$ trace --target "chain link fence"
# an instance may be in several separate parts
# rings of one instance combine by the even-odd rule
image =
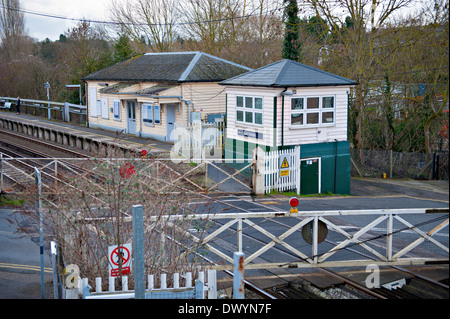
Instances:
[[[386,151],[368,150],[350,149],[351,157],[351,175],[357,177],[377,177],[425,179],[449,180],[449,151],[442,151],[428,154],[415,152],[402,152]]]

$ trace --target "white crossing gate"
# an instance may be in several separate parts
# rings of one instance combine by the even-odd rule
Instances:
[[[279,191],[286,191],[295,189],[299,195],[300,193],[300,146],[296,146],[295,148],[291,149],[273,151],[265,152],[264,157],[264,181],[265,193],[269,193],[274,190]]]

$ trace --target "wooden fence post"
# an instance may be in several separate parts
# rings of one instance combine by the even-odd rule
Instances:
[[[252,179],[253,183],[253,193],[257,195],[265,193],[264,184],[265,161],[265,155],[263,150],[259,147],[258,147],[254,149],[253,149],[252,153],[253,165],[253,174]]]

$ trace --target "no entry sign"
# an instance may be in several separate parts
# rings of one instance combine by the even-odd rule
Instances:
[[[111,277],[115,277],[120,275],[119,268],[120,262],[122,265],[122,275],[128,275],[131,271],[131,263],[132,243],[128,244],[125,244],[121,246],[116,246],[118,245],[108,247],[109,269],[109,273]]]

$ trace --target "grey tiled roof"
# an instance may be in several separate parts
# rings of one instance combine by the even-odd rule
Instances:
[[[201,52],[170,52],[166,53],[147,53],[116,64],[86,76],[82,80],[113,81],[128,81],[151,82],[203,82],[220,81],[241,74],[250,70],[250,68]]]
[[[223,81],[219,84],[226,85],[251,86],[276,87],[300,87],[323,86],[356,85],[357,82],[328,72],[287,59],[279,61],[248,72]]]

